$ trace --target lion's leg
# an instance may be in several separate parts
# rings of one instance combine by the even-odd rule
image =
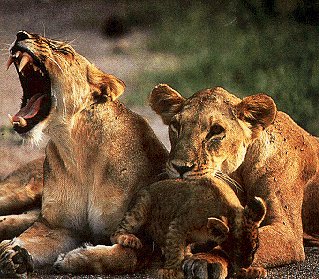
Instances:
[[[285,224],[276,223],[259,228],[259,241],[260,245],[255,255],[255,259],[252,265],[267,267],[278,266],[287,264],[295,262],[300,262],[305,260],[305,255],[304,251],[303,242],[302,228],[294,227],[294,230],[286,221]],[[300,233],[296,232],[299,231]]]
[[[48,265],[52,265],[59,254],[73,249],[79,245],[79,241],[74,238],[66,229],[51,229],[41,222],[36,222],[18,237],[11,240],[5,240],[0,243],[0,270],[3,274],[10,275],[18,273],[23,273],[27,271],[31,271],[33,268],[39,268]]]
[[[102,245],[81,247],[71,251],[66,254],[60,254],[54,265],[55,270],[59,272],[78,274],[97,274],[108,273],[115,274],[132,273],[141,268],[148,261],[151,256],[151,252],[143,248],[139,250],[132,249],[115,243],[113,246],[106,246]]]
[[[149,211],[150,211],[151,202],[150,197],[147,191],[142,191],[137,198],[134,204],[126,213],[123,219],[119,225],[115,232],[111,237],[112,244],[120,244],[126,247],[138,249],[142,248],[142,243],[139,238],[137,238],[135,234],[139,232],[140,228],[146,223]]]
[[[0,241],[4,240],[5,239],[10,239],[19,235],[33,224],[38,218],[40,213],[40,209],[35,209],[30,211],[15,215],[0,216]]]
[[[215,248],[208,253],[198,253],[186,258],[183,264],[183,269],[186,279],[225,279],[229,275],[230,265],[229,261],[224,253],[219,248]],[[235,272],[235,276],[241,278],[263,278],[267,276],[267,271],[262,267],[249,267],[247,268],[241,268]]]
[[[187,233],[180,228],[184,228],[183,224],[180,223],[181,220],[175,220],[170,223],[168,231],[166,235],[166,242],[163,251],[165,259],[163,268],[159,270],[159,277],[164,279],[177,278],[184,278],[182,270],[182,263],[184,259],[185,255],[187,251],[186,241],[186,237]]]

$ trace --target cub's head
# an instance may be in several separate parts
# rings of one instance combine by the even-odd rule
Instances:
[[[264,201],[260,197],[256,197],[248,202],[244,209],[239,211],[233,218],[225,217],[217,218],[213,217],[208,219],[207,228],[210,230],[214,240],[220,245],[229,258],[235,272],[240,268],[246,268],[250,266],[254,260],[254,256],[259,246],[258,229],[266,214],[266,206]]]
[[[68,120],[77,112],[87,105],[94,103],[99,103],[116,99],[124,90],[125,84],[115,77],[104,73],[98,69],[86,59],[82,56],[75,52],[73,48],[67,43],[46,38],[36,34],[32,34],[25,31],[19,31],[16,36],[16,39],[10,47],[10,54],[7,66],[9,68],[12,63],[17,70],[23,91],[21,109],[14,116],[9,115],[11,121],[16,132],[25,137],[36,140],[40,136],[43,129],[54,119],[58,119],[63,122]]]
[[[171,145],[171,150],[167,166],[167,171],[170,176],[174,178],[178,177],[191,178],[208,175],[213,175],[218,171],[228,174],[237,169],[243,161],[245,156],[248,145],[259,136],[260,132],[268,126],[274,121],[277,110],[274,102],[269,96],[262,94],[247,97],[242,100],[229,93],[224,89],[219,87],[198,92],[188,99],[183,98],[178,92],[168,86],[163,84],[155,87],[150,96],[150,104],[153,110],[162,117],[163,122],[169,126],[169,134]]]

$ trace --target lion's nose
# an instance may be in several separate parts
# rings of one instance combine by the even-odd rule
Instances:
[[[31,37],[29,33],[25,31],[19,31],[16,36],[17,36],[16,42],[17,41],[22,41],[26,39],[29,39]]]
[[[179,173],[181,177],[187,172],[191,171],[194,168],[195,164],[181,161],[180,161],[175,160],[171,162],[171,164],[175,170]]]

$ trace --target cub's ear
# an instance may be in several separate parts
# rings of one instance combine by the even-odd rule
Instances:
[[[213,217],[209,217],[211,218],[208,218],[207,226],[209,233],[214,241],[215,241],[219,244],[224,241],[227,237],[229,233],[229,228],[227,224],[227,219],[224,217],[222,217],[223,220]]]
[[[265,217],[267,209],[266,208],[266,204],[262,198],[258,197],[254,197],[253,199],[249,200],[247,204],[244,209],[244,216],[245,216],[247,220],[251,220],[259,227]]]
[[[158,84],[152,91],[149,97],[149,103],[151,107],[156,113],[160,115],[162,119],[164,124],[168,125],[170,122],[172,117],[181,110],[185,99],[176,91],[169,86],[165,84]]]
[[[88,68],[87,78],[90,85],[94,100],[97,102],[105,102],[109,97],[113,101],[117,99],[124,92],[125,88],[125,83],[121,80],[114,76],[103,72],[96,68],[94,65]]]
[[[277,110],[276,106],[272,98],[264,94],[258,94],[243,98],[243,100],[236,106],[237,116],[240,120],[247,122],[251,125],[252,130],[258,135],[258,132],[267,127],[273,122],[276,116]]]

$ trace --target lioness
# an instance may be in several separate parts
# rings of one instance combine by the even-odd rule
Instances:
[[[301,128],[286,114],[277,110],[274,102],[271,97],[261,94],[246,97],[241,100],[220,87],[203,90],[186,99],[167,85],[163,84],[154,88],[150,96],[150,105],[162,118],[165,124],[169,125],[170,142],[172,147],[166,169],[170,177],[189,179],[214,175],[218,171],[230,175],[244,187],[244,195],[240,195],[241,201],[245,204],[247,200],[255,196],[260,196],[267,203],[267,213],[259,232],[260,246],[255,256],[255,264],[268,267],[303,261],[305,257],[303,243],[303,231],[312,237],[313,242],[319,242],[314,236],[319,234],[319,207],[317,203],[319,196],[319,144],[318,139],[312,136]]]
[[[184,278],[182,263],[185,256],[191,256],[190,251],[187,251],[187,244],[213,242],[219,245],[226,254],[234,272],[240,271],[242,276],[245,270],[246,278],[251,274],[256,275],[254,268],[249,268],[253,261],[254,254],[258,247],[258,228],[266,213],[266,207],[263,200],[257,197],[251,200],[244,209],[238,198],[230,185],[219,178],[212,178],[206,177],[202,179],[187,180],[177,179],[164,180],[153,184],[148,188],[143,189],[134,203],[130,208],[111,239],[113,243],[118,243],[126,247],[138,249],[142,248],[142,241],[137,237],[142,227],[161,248],[165,258],[164,267],[159,272],[159,278]],[[226,278],[228,271],[227,267],[222,266],[218,269],[210,271],[215,274],[215,278]],[[266,270],[258,269],[260,277],[266,275]],[[212,274],[208,274],[211,279]]]
[[[42,131],[51,137],[46,149],[44,167],[44,180],[41,215],[40,219],[18,237],[13,240],[3,241],[0,248],[0,269],[3,274],[10,275],[27,271],[47,265],[52,265],[59,256],[57,266],[64,266],[59,271],[92,273],[113,272],[133,272],[141,265],[141,259],[133,249],[124,248],[120,245],[106,246],[110,243],[109,238],[122,219],[133,196],[144,186],[158,180],[157,176],[163,172],[167,158],[167,150],[158,140],[145,120],[125,107],[116,99],[123,93],[125,86],[123,82],[114,76],[104,73],[79,54],[67,43],[50,39],[24,31],[20,31],[10,49],[8,67],[13,63],[17,69],[23,90],[21,109],[11,119],[14,129],[22,136],[36,141],[41,139]],[[99,245],[77,249],[84,241]],[[99,261],[103,257],[103,264]],[[67,263],[63,264],[66,257]]]

